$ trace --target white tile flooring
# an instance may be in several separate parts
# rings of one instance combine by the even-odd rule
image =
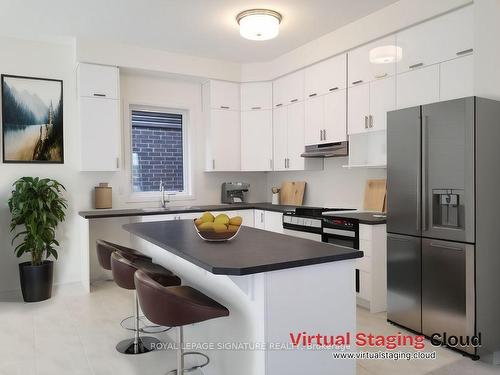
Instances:
[[[104,282],[95,286],[92,294],[85,294],[79,286],[66,286],[56,289],[51,300],[33,304],[22,303],[19,296],[0,296],[0,375],[144,375],[163,374],[175,364],[175,356],[173,352],[154,352],[136,356],[125,356],[115,351],[115,344],[120,340],[130,337],[130,333],[122,329],[117,323],[132,310],[132,297],[130,292],[118,288],[111,282]],[[500,367],[492,367],[480,362],[474,362],[450,350],[438,348],[437,360],[421,361],[358,361],[357,375],[389,375],[393,374],[414,375],[477,375],[500,374]],[[371,315],[365,309],[358,309],[358,331],[365,331],[377,334],[396,334],[399,329],[386,323],[384,314]],[[157,337],[164,340],[168,338],[163,334]]]

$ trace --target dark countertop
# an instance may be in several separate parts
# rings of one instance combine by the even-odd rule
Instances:
[[[386,224],[386,213],[378,212],[348,212],[344,213],[340,213],[336,214],[334,213],[328,214],[324,214],[324,216],[333,217],[343,218],[356,219],[360,224],[375,225],[382,224]],[[383,217],[377,216],[379,215],[383,215]]]
[[[237,237],[227,242],[208,242],[201,239],[197,234],[192,220],[170,221],[127,224],[123,226],[125,230],[166,250],[214,274],[231,275],[245,275],[337,261],[359,258],[363,257],[363,252],[346,247],[303,239],[249,227],[242,227]]]
[[[149,208],[143,209],[139,208],[129,209],[97,209],[78,212],[80,216],[87,219],[108,218],[118,217],[141,216],[167,214],[177,214],[210,211],[228,211],[233,210],[256,209],[279,212],[284,212],[292,210],[295,210],[296,206],[278,205],[274,205],[270,203],[241,203],[237,204],[231,204],[188,206],[171,206],[167,209],[155,208]]]

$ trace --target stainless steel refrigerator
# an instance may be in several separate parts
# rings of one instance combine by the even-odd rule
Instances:
[[[482,337],[487,340],[489,346],[483,354],[492,354],[500,350],[500,323],[496,323],[489,315],[500,312],[500,293],[494,289],[500,289],[500,239],[499,234],[477,229],[480,224],[492,228],[491,220],[500,214],[500,152],[500,103],[486,99],[470,97],[389,112],[387,132],[387,179],[388,183],[387,200],[387,263],[388,307],[387,320],[428,336],[437,333],[462,336],[473,336],[483,328]],[[458,348],[472,355],[481,354],[472,347]],[[492,188],[496,184],[496,191]]]

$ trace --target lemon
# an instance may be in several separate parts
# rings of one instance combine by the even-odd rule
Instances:
[[[243,220],[242,217],[238,216],[237,216],[230,218],[229,223],[230,225],[239,226],[241,225]]]
[[[225,214],[220,214],[216,216],[214,220],[215,223],[218,223],[227,225],[229,222],[229,217]]]

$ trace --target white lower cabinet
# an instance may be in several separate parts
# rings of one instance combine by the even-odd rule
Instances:
[[[279,233],[283,233],[283,226],[282,221],[283,215],[281,212],[265,211],[264,210],[265,216],[265,229],[272,232]]]
[[[443,101],[466,97],[474,95],[474,55],[470,55],[444,62],[440,66],[440,100]]]
[[[273,160],[273,145],[272,139],[273,135],[272,122],[272,110],[250,110],[241,112],[241,171],[270,171],[273,167],[272,158]]]
[[[397,94],[396,101],[397,109],[405,108],[432,103],[440,101],[440,95],[439,64],[434,65],[400,74],[397,77]]]
[[[254,218],[255,228],[269,231],[277,233],[283,233],[283,227],[282,220],[283,214],[279,212],[268,211],[262,210],[254,210]]]
[[[356,261],[357,283],[357,301],[358,305],[368,308],[371,313],[376,313],[386,311],[387,305],[387,282],[386,261],[387,257],[386,242],[386,225],[373,225],[359,224],[360,250],[364,252],[364,257],[360,258]]]

